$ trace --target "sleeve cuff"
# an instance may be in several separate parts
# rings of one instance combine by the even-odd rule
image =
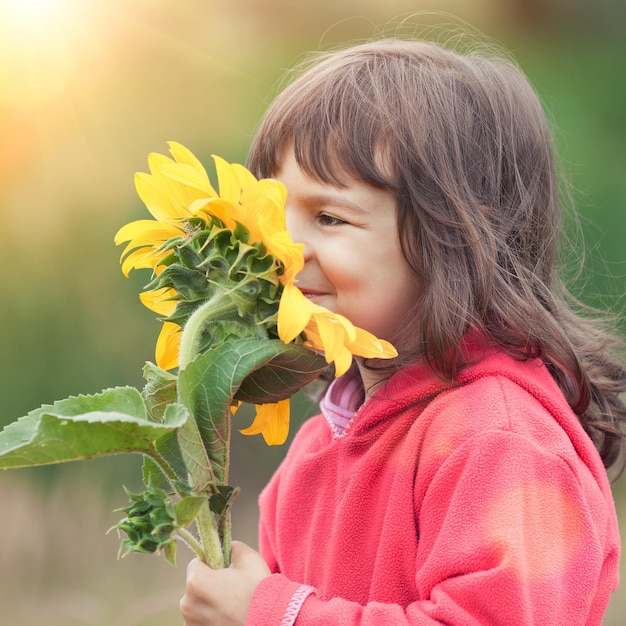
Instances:
[[[273,574],[264,579],[257,587],[253,595],[246,622],[246,626],[293,626],[301,608],[307,597],[316,590],[313,587],[290,581],[282,574]]]

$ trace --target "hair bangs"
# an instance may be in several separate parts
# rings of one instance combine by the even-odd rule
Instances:
[[[315,180],[339,186],[347,185],[350,180],[359,180],[380,188],[395,189],[397,185],[396,176],[391,167],[392,160],[387,156],[393,148],[389,144],[388,120],[375,113],[381,111],[379,104],[372,105],[377,96],[375,86],[368,78],[367,68],[358,65],[345,68],[327,68],[323,65],[312,70],[315,76],[308,75],[305,81],[297,79],[278,96],[266,114],[257,133],[249,154],[248,165],[257,176],[266,177],[275,175],[280,168],[283,153],[288,146],[293,146],[296,161],[305,174]]]

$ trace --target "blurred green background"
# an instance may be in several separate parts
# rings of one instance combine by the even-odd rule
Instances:
[[[0,427],[41,404],[79,393],[92,393],[113,385],[141,385],[142,362],[152,358],[159,325],[136,297],[147,276],[122,277],[112,236],[122,224],[147,215],[134,191],[133,173],[145,170],[149,151],[166,152],[166,140],[181,141],[208,164],[211,152],[242,163],[257,123],[287,70],[308,51],[383,34],[408,36],[426,26],[448,22],[458,30],[463,19],[512,52],[539,92],[548,110],[581,217],[588,263],[573,287],[591,303],[618,311],[626,291],[626,73],[625,3],[620,0],[451,0],[447,1],[365,0],[1,0],[0,9],[0,278],[3,296],[0,308]],[[112,510],[127,503],[120,486],[138,487],[140,459],[115,457],[78,464],[0,474],[0,622],[15,626],[58,625],[128,626],[177,624],[188,555],[181,551],[176,570],[154,557],[132,555],[117,561],[118,537],[105,533],[120,517]],[[260,439],[234,435],[233,482],[243,487],[235,509],[235,536],[256,545],[256,496],[284,453],[284,448],[267,448]],[[622,587],[613,597],[605,625],[624,624],[626,589]],[[626,525],[626,478],[614,488],[620,516]],[[316,410],[301,399],[293,410],[296,424]]]

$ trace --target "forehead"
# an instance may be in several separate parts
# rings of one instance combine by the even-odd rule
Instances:
[[[344,173],[342,183],[327,182],[311,176],[301,168],[296,159],[293,147],[289,147],[284,150],[276,176],[287,188],[287,205],[309,211],[315,211],[339,208],[344,218],[375,220],[382,219],[392,219],[395,225],[396,207],[396,197],[390,190],[377,187]]]

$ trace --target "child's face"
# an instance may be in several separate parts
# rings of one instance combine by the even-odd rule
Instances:
[[[297,285],[306,296],[316,303],[344,316],[357,326],[393,343],[410,321],[410,311],[417,298],[417,283],[401,251],[397,229],[396,202],[392,193],[355,180],[345,187],[339,187],[315,181],[305,175],[297,164],[293,152],[290,148],[284,155],[280,168],[275,177],[287,187],[287,226],[295,242],[304,243],[304,268],[297,278]]]

